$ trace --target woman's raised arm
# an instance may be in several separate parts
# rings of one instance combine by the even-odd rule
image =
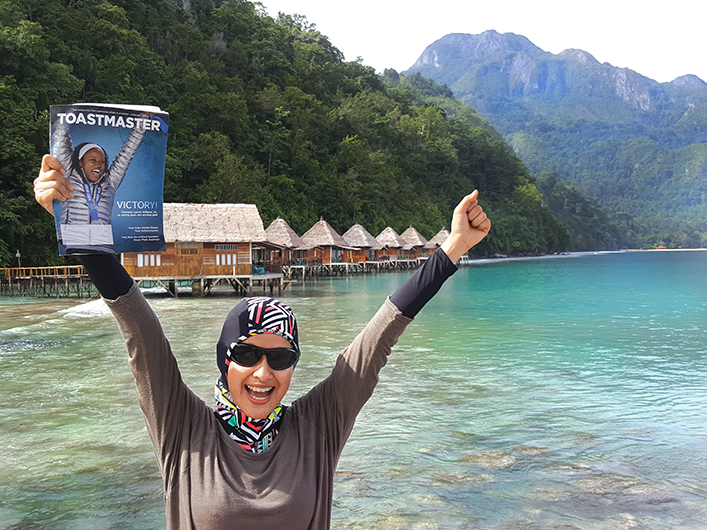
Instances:
[[[458,270],[455,264],[469,249],[479,243],[489,232],[491,223],[477,202],[478,190],[466,196],[455,208],[452,220],[452,229],[450,235],[439,249],[391,296],[391,301],[407,318],[414,318],[424,306],[439,290],[447,279]]]

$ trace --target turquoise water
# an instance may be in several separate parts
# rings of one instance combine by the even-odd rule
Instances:
[[[707,251],[674,251],[581,255],[476,264],[461,269],[409,327],[381,375],[380,385],[358,419],[337,471],[332,522],[333,528],[514,529],[558,528],[601,529],[704,529],[707,517]],[[101,301],[24,301],[0,298],[0,529],[161,529],[165,527],[160,479],[138,406],[118,329]],[[303,355],[286,401],[291,401],[327,375],[339,351],[354,337],[385,298],[410,275],[406,273],[386,273],[298,283],[282,297],[298,314]],[[215,375],[214,348],[224,316],[237,300],[226,296],[198,299],[150,297],[175,349],[187,384],[210,403]]]

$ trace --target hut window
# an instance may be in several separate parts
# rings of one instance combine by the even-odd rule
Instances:
[[[216,254],[216,265],[235,265],[237,262],[235,254]]]
[[[197,248],[183,248],[181,249],[180,250],[180,254],[183,255],[196,255],[199,253]]]
[[[215,246],[215,250],[237,250],[237,244],[216,244]]]
[[[161,266],[161,254],[137,254],[137,267],[145,267],[150,266],[152,267],[157,266]]]

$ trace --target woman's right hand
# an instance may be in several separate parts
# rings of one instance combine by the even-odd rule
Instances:
[[[65,178],[65,171],[60,161],[52,155],[47,154],[43,157],[39,175],[34,181],[34,192],[36,201],[50,213],[54,216],[53,203],[54,200],[64,201],[73,198],[73,193],[74,187],[69,180]]]

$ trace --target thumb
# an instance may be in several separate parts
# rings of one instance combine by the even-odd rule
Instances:
[[[457,212],[466,214],[477,204],[478,190],[474,190],[472,193],[464,197],[460,203],[457,206],[455,210]]]

